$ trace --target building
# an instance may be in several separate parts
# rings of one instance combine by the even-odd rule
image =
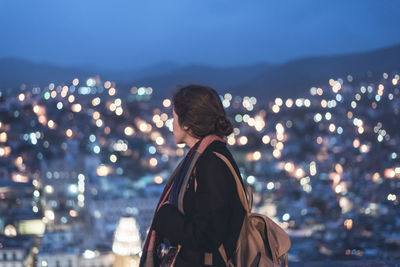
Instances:
[[[17,267],[34,267],[34,253],[36,249],[34,245],[34,237],[29,235],[11,237],[0,235],[0,267],[8,267],[12,266]]]

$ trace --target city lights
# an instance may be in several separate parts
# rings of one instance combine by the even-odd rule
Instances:
[[[7,142],[7,133],[5,132],[1,132],[0,135],[0,142],[4,143]]]
[[[398,184],[400,180],[398,118],[400,111],[399,75],[388,72],[377,80],[359,82],[360,77],[347,74],[342,78],[335,78],[324,84],[310,88],[307,96],[289,98],[285,95],[262,98],[227,93],[220,95],[224,110],[232,123],[233,131],[226,139],[244,181],[250,185],[254,193],[254,211],[264,214],[274,211],[273,219],[293,235],[306,236],[312,242],[317,242],[328,251],[326,238],[340,244],[338,250],[331,248],[333,255],[355,255],[359,253],[372,253],[362,248],[353,249],[345,240],[353,240],[357,244],[365,244],[372,235],[383,244],[390,244],[390,231],[382,231],[386,224],[394,230],[399,202]],[[0,104],[5,111],[0,123],[0,157],[4,166],[0,171],[0,176],[9,180],[10,184],[0,189],[0,199],[6,207],[11,202],[7,188],[17,191],[24,187],[29,197],[17,193],[17,201],[33,214],[50,229],[64,229],[84,222],[83,218],[90,219],[94,228],[103,225],[109,235],[120,217],[127,214],[138,219],[140,233],[145,235],[152,213],[147,206],[154,208],[172,170],[191,148],[185,143],[176,145],[173,133],[172,98],[151,99],[157,88],[129,85],[125,88],[97,76],[80,81],[76,78],[66,84],[56,81],[42,88],[25,86],[0,96],[5,101]],[[9,236],[20,235],[19,228],[7,223],[2,231]],[[90,259],[99,252],[86,249],[81,256]],[[119,233],[118,243],[130,238]],[[126,251],[124,246],[116,246],[116,251]],[[52,261],[39,259],[50,267]],[[377,218],[388,218],[383,225]],[[365,220],[360,220],[359,215],[365,216]],[[367,224],[373,221],[377,226]]]
[[[135,132],[133,127],[128,126],[126,127],[125,127],[124,131],[125,135],[130,136],[132,136]]]
[[[262,142],[265,144],[268,144],[269,143],[271,139],[268,135],[264,135],[262,138]]]
[[[82,110],[82,106],[79,104],[74,104],[71,106],[71,110],[74,112],[80,112]]]
[[[98,166],[96,171],[98,176],[107,176],[109,173],[109,169],[108,167],[104,165],[99,165],[101,166]]]
[[[241,136],[239,139],[240,146],[241,145],[246,145],[248,141],[247,137],[245,136]]]
[[[162,104],[163,104],[164,107],[167,108],[171,106],[171,100],[169,99],[164,99]]]

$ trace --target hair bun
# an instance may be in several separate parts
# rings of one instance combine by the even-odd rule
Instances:
[[[223,135],[226,136],[232,133],[233,129],[233,127],[231,123],[226,117],[227,116],[218,116],[216,120],[215,127],[217,131],[218,132]]]
[[[220,116],[217,118],[217,122],[222,123],[226,122],[226,117],[224,116]]]

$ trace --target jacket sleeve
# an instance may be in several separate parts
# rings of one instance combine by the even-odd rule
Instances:
[[[184,215],[176,208],[172,205],[168,204],[162,206],[156,216],[155,222],[159,222],[154,227],[164,236],[171,241],[195,250],[208,251],[215,251],[220,245],[228,229],[228,225],[231,212],[230,205],[232,194],[232,175],[226,164],[213,153],[202,154],[197,163],[196,173],[197,185],[197,190],[194,194],[194,215],[190,217]]]

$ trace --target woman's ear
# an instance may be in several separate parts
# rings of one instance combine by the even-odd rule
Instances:
[[[190,130],[189,126],[183,126],[183,130],[191,136],[194,137],[194,136],[191,129]]]

